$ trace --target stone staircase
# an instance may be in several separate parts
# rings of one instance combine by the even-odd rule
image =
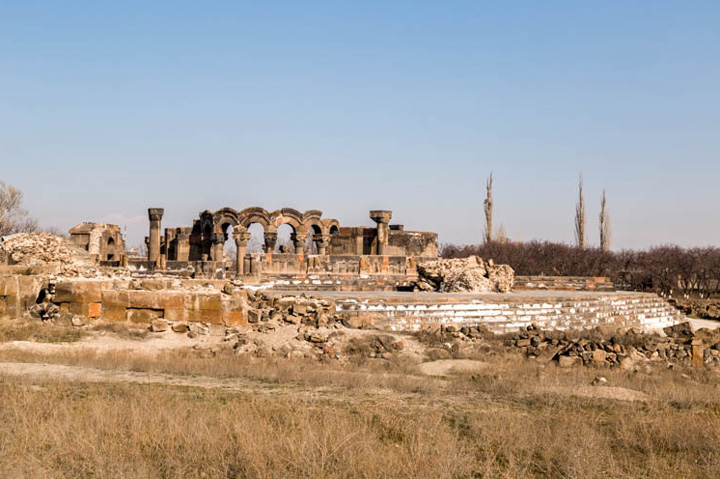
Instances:
[[[416,330],[431,324],[483,325],[497,333],[512,332],[533,324],[545,329],[585,329],[605,324],[621,327],[635,327],[647,330],[661,328],[682,321],[682,314],[659,296],[647,293],[587,293],[571,297],[526,298],[503,295],[496,300],[460,298],[448,301],[447,295],[442,296],[442,301],[423,300],[415,301],[387,301],[371,299],[360,300],[352,298],[336,299],[337,309],[351,320],[372,322],[376,327],[393,330]]]

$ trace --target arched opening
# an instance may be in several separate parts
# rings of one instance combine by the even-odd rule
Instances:
[[[246,250],[247,253],[260,253],[264,252],[264,246],[265,242],[264,233],[265,232],[262,224],[258,223],[253,223],[248,226],[248,231],[250,234],[250,239],[247,245]]]
[[[115,241],[113,237],[109,237],[107,242],[106,249],[106,256],[105,260],[108,261],[114,261],[115,259]]]
[[[274,253],[294,253],[295,251],[294,243],[293,238],[294,238],[295,230],[292,225],[288,224],[283,224],[278,227],[277,232],[277,240]]]
[[[339,231],[339,227],[338,229],[337,225],[332,225],[330,228],[329,233],[330,235],[334,235],[338,233]]]
[[[224,265],[226,271],[236,272],[237,247],[233,238],[233,233],[234,229],[232,225],[227,222],[222,228],[224,236]]]
[[[318,237],[323,233],[318,225],[313,224],[308,230],[307,236],[305,244],[307,253],[309,255],[318,255],[318,250],[317,241],[316,237]]]
[[[211,256],[212,240],[212,235],[213,231],[212,224],[207,221],[203,226],[201,238],[201,259],[205,261],[209,260]]]

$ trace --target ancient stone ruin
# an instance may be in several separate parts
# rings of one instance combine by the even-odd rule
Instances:
[[[72,228],[68,238],[42,233],[8,236],[0,242],[0,318],[28,316],[80,326],[97,320],[149,326],[153,331],[171,330],[195,335],[214,327],[243,331],[269,332],[285,327],[300,328],[302,340],[321,345],[332,328],[368,328],[392,331],[420,331],[430,328],[478,328],[500,334],[524,331],[531,326],[549,330],[574,330],[599,326],[650,328],[670,327],[681,319],[681,314],[655,294],[616,292],[607,278],[516,277],[510,265],[496,265],[490,258],[439,259],[436,233],[408,231],[401,225],[391,224],[392,212],[384,209],[369,212],[377,227],[345,226],[315,210],[303,212],[290,208],[270,211],[255,206],[238,211],[231,208],[201,212],[191,226],[162,228],[163,208],[148,209],[147,257],[128,256],[119,226],[84,222]],[[254,223],[262,227],[262,241],[255,252],[248,248]],[[285,224],[290,228],[290,244],[279,246],[278,231]],[[235,255],[227,255],[226,244],[234,246]]]
[[[195,277],[282,278],[311,274],[326,278],[355,279],[362,275],[388,277],[393,286],[406,285],[415,277],[417,263],[438,257],[437,233],[405,231],[402,225],[390,224],[393,212],[384,210],[370,211],[370,218],[377,224],[376,228],[341,226],[337,220],[324,218],[319,210],[299,211],[291,208],[269,211],[259,207],[251,207],[238,211],[227,207],[214,212],[203,211],[190,227],[166,228],[161,235],[164,208],[149,208],[149,235],[146,239],[148,253],[147,260],[131,262],[135,267],[172,272],[192,271]],[[248,230],[253,223],[263,227],[262,253],[251,253],[246,250],[252,235]],[[288,225],[292,230],[289,248],[277,248],[278,230],[282,225]],[[233,261],[226,261],[225,246],[228,241],[234,242],[236,255]]]

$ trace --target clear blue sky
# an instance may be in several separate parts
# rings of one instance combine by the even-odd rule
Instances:
[[[200,210],[247,206],[317,208],[346,225],[371,224],[366,212],[374,208],[394,209],[394,220],[411,229],[438,231],[442,242],[477,242],[481,236],[483,185],[488,172],[495,172],[496,220],[513,238],[571,241],[577,177],[582,170],[585,179],[590,243],[598,244],[597,215],[602,188],[607,190],[615,248],[642,247],[669,242],[687,245],[720,244],[720,1],[402,1],[252,2],[230,1],[26,1],[0,2],[0,178],[26,191],[26,207],[46,226],[68,227],[83,220],[113,221],[127,227],[130,245],[139,243],[147,228],[146,207],[166,207],[165,226],[189,224]]]

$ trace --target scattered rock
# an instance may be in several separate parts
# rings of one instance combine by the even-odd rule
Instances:
[[[177,333],[185,333],[189,331],[189,326],[185,323],[173,323],[172,326],[172,331],[176,332]]]
[[[151,332],[164,332],[168,330],[170,326],[168,322],[164,320],[160,319],[157,319],[152,321],[150,328]]]

